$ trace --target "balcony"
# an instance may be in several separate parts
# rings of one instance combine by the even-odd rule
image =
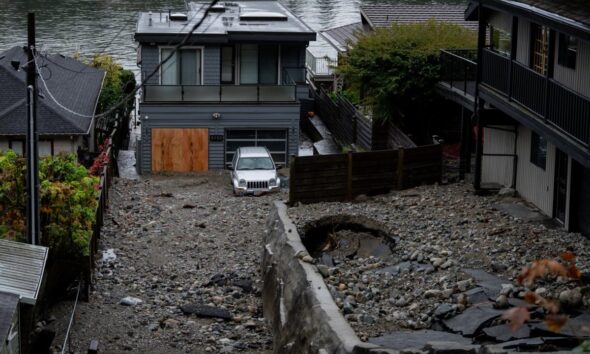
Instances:
[[[318,57],[313,54],[308,50],[306,52],[306,67],[310,74],[316,79],[326,78],[333,79],[334,69],[337,65],[336,61],[326,56],[324,57]]]
[[[296,85],[170,85],[146,85],[143,89],[143,102],[148,103],[257,103],[287,103],[296,102]]]
[[[537,119],[543,123],[554,127],[565,133],[586,147],[590,147],[590,99],[583,96],[567,88],[556,81],[538,73],[524,65],[503,55],[484,48],[482,58],[482,84],[492,89],[497,94],[511,102],[515,102],[524,107]]]
[[[472,109],[475,96],[475,92],[477,72],[477,62],[476,64],[477,51],[473,49],[455,49],[451,50],[440,50],[441,78],[438,86],[456,95],[462,96],[458,103],[464,103],[468,108]]]

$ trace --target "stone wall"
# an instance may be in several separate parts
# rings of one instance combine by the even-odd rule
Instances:
[[[287,215],[285,204],[275,201],[275,207],[270,215],[264,241],[264,250],[262,267],[264,283],[263,292],[264,317],[272,323],[274,349],[274,353],[372,353],[398,353],[395,351],[382,349],[372,344],[361,342],[340,312],[326,286],[302,243],[296,228]]]

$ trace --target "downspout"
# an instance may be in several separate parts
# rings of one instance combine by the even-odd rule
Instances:
[[[483,107],[483,101],[480,100],[479,95],[479,86],[482,80],[482,62],[483,48],[485,41],[486,28],[484,20],[484,13],[481,0],[478,0],[478,19],[479,23],[478,34],[478,38],[477,61],[478,59],[475,91],[474,116],[477,129],[476,142],[476,154],[474,180],[474,188],[476,192],[481,190],[482,159],[483,155],[483,142],[482,138],[483,132],[481,115],[481,111]]]

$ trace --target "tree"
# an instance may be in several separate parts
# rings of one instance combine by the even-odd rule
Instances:
[[[422,23],[406,24],[394,24],[388,28],[381,28],[360,37],[356,45],[351,49],[337,69],[343,76],[348,89],[359,92],[362,104],[372,109],[374,118],[388,120],[395,117],[424,118],[435,98],[434,89],[440,75],[439,53],[441,49],[472,48],[476,47],[476,33],[458,25],[430,20]]]
[[[134,73],[125,69],[113,60],[112,56],[105,54],[94,55],[90,65],[106,72],[105,77],[98,104],[98,113],[103,113],[110,110],[135,90],[136,82]],[[109,134],[113,127],[118,115],[120,124],[125,124],[133,106],[134,101],[134,97],[130,96],[124,103],[120,105],[110,114],[102,120],[100,124],[97,124],[98,129],[102,130],[97,135],[97,144],[101,144],[105,137]]]

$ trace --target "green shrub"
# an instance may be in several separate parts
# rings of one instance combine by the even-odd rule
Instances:
[[[88,255],[89,249],[89,243],[95,218],[98,193],[97,189],[99,178],[90,175],[86,169],[78,164],[74,155],[41,158],[39,162],[41,239],[42,244],[50,247],[52,256],[74,258]],[[26,182],[25,178],[26,166],[25,160],[10,150],[4,153],[0,153],[0,238],[22,241],[26,241]]]
[[[348,53],[337,69],[342,74],[349,89],[360,93],[362,104],[371,107],[377,119],[389,119],[398,113],[420,112],[433,100],[435,85],[439,79],[440,68],[439,59],[439,49],[474,48],[476,45],[476,32],[457,25],[431,20],[426,22],[411,24],[395,24],[389,28],[378,29],[371,33],[360,37],[358,42]]]

